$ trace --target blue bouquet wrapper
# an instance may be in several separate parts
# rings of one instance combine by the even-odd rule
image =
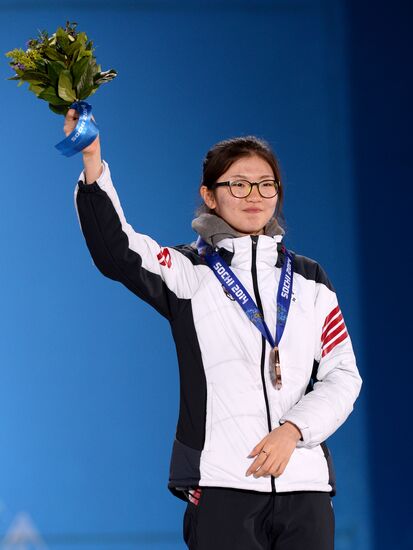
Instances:
[[[92,106],[85,101],[79,101],[72,104],[70,107],[76,110],[80,116],[77,124],[74,130],[62,141],[54,146],[65,156],[70,157],[81,151],[93,142],[99,133],[98,126],[91,118]]]

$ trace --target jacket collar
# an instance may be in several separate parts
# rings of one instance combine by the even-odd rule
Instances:
[[[202,238],[205,242],[215,247],[217,243],[226,238],[233,238],[244,237],[244,235],[236,230],[216,214],[203,213],[192,221],[192,227]],[[266,236],[274,237],[280,235],[281,239],[284,234],[284,231],[278,223],[276,218],[272,218],[266,226],[264,230]]]
[[[218,252],[227,262],[231,266],[240,269],[251,271],[253,251],[253,241],[252,236],[243,236],[243,237],[223,239],[217,243]],[[277,264],[278,256],[278,243],[280,243],[282,237],[278,235],[274,237],[270,237],[266,235],[261,235],[257,237],[256,250],[256,266],[258,271],[265,269],[272,268]]]
[[[244,235],[238,232],[217,215],[205,213],[193,220],[192,227],[202,238],[207,243],[218,249],[219,253],[229,265],[241,269],[251,270],[252,260],[253,238],[249,235]],[[257,265],[257,269],[273,268],[276,265],[278,257],[278,248],[284,235],[284,231],[279,225],[276,219],[272,218],[265,228],[265,234],[258,237],[257,242],[257,253],[256,257]]]

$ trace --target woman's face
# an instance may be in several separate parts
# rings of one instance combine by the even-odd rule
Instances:
[[[232,196],[228,187],[219,187],[212,191],[205,186],[201,186],[200,192],[207,206],[212,209],[231,226],[239,232],[246,235],[254,235],[263,234],[265,226],[272,217],[277,203],[277,196],[269,199],[261,197],[256,186],[254,186],[249,196],[241,199]],[[257,182],[267,179],[275,179],[271,166],[262,158],[256,155],[242,157],[234,162],[225,173],[219,177],[218,182],[241,179],[245,179],[251,182]]]

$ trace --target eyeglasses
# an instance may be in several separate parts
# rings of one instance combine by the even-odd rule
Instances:
[[[219,187],[228,187],[232,195],[236,198],[246,198],[251,194],[253,186],[256,185],[260,196],[264,198],[273,198],[279,193],[280,183],[272,179],[268,179],[258,182],[250,182],[247,180],[238,180],[221,182],[217,182],[212,185],[212,189]]]

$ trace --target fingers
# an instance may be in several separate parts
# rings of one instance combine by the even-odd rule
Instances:
[[[79,119],[79,113],[74,109],[69,109],[65,117],[64,126],[63,130],[64,130],[65,135],[67,136],[73,131],[76,126],[77,122]]]
[[[253,457],[258,455],[259,454],[263,446],[261,443],[260,446],[261,448],[255,447],[248,456],[247,458],[253,458]]]
[[[250,454],[248,458],[256,457],[254,461],[247,470],[246,476],[253,474],[255,478],[266,476],[270,474],[278,478],[284,471],[296,447],[297,436],[291,437],[290,427],[284,428],[284,425],[275,429],[268,435],[259,442]]]
[[[73,109],[69,109],[65,117],[64,126],[64,132],[67,136],[73,131],[77,124],[79,119],[79,113],[77,110]],[[95,123],[96,121],[93,115],[91,115],[91,118]]]
[[[256,445],[248,456],[248,458],[252,458],[260,453],[263,449],[267,441],[267,436],[266,436]]]
[[[254,477],[256,477],[255,474],[258,469],[262,468],[264,464],[267,460],[269,455],[263,452],[260,452],[257,457],[247,470],[246,474],[247,478],[249,475],[254,474]]]
[[[254,448],[249,455],[248,458],[252,458],[256,455],[256,458],[252,464],[251,464],[246,473],[247,477],[253,473],[259,468],[263,465],[268,455],[264,452],[262,452],[267,441],[267,437],[264,437]]]
[[[276,478],[280,476],[284,472],[286,464],[280,463],[278,459],[276,458],[271,461],[269,459],[265,465],[264,463],[264,468],[259,470],[255,476],[256,478],[268,475],[271,475]]]
[[[79,118],[79,113],[77,110],[73,109],[69,109],[67,112],[66,117],[65,117],[67,121],[77,121]],[[91,115],[91,119],[95,122],[97,121],[95,119],[92,113]]]
[[[279,477],[284,471],[287,463],[280,462],[275,458],[271,458],[271,455],[267,455],[264,453],[260,453],[260,454],[247,471],[246,476],[253,474],[253,478],[265,477],[271,475],[275,477]]]
[[[70,109],[67,111],[66,118],[66,119],[71,120],[77,120],[79,117],[79,113],[74,109]]]

